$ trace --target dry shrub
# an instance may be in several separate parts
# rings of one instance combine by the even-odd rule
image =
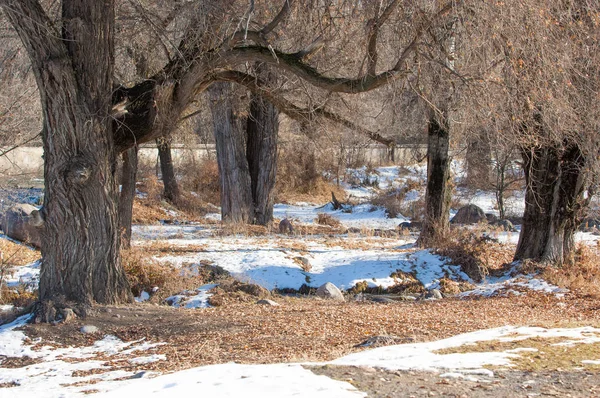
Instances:
[[[206,203],[210,203],[214,205],[220,205],[220,185],[218,167],[217,161],[213,159],[204,159],[199,162],[189,162],[182,164],[178,171],[181,176],[181,185],[184,190],[194,192],[197,199],[202,202]]]
[[[334,228],[340,228],[342,224],[341,223],[338,219],[329,214],[325,213],[318,213],[315,222],[320,225],[326,225],[330,226]]]
[[[502,244],[487,236],[470,229],[462,228],[455,228],[451,234],[443,239],[439,240],[436,245],[438,254],[450,258],[452,263],[460,266],[462,270],[475,282],[479,282],[487,276],[491,272],[495,270],[502,269],[504,264],[511,262],[514,252],[514,248],[506,244]]]
[[[155,260],[142,248],[132,248],[121,252],[123,266],[127,275],[132,292],[136,296],[140,295],[142,291],[151,292],[153,288],[158,287],[158,291],[153,297],[154,301],[159,301],[169,296],[186,289],[193,289],[205,283],[202,276],[187,273],[182,269],[177,269],[167,264],[161,263]]]
[[[7,239],[0,239],[0,250],[1,256],[0,260],[3,266],[5,264],[12,266],[26,265],[38,260],[41,256],[40,251],[33,249],[28,246],[16,243],[13,242]]]
[[[322,203],[330,201],[332,191],[340,201],[345,196],[345,192],[340,186],[329,181],[323,176],[323,172],[319,168],[317,160],[314,154],[309,152],[295,149],[281,150],[279,154],[277,168],[277,179],[275,189],[275,201],[282,203],[292,203],[301,202]]]
[[[19,287],[10,289],[2,285],[0,299],[0,304],[11,304],[15,307],[20,308],[26,308],[32,305],[36,302],[37,298],[37,291],[32,291],[28,290],[25,286],[20,285]]]
[[[216,287],[212,291],[212,296],[209,296],[208,303],[213,306],[222,306],[234,303],[244,302],[242,303],[254,302],[258,299],[267,298],[271,296],[270,292],[266,289],[256,284],[242,282],[231,279],[223,281]]]
[[[139,179],[136,188],[141,192],[143,192],[146,196],[144,199],[147,203],[156,204],[160,203],[162,200],[162,195],[164,188],[162,183],[155,174],[149,174]]]
[[[565,288],[582,295],[600,299],[600,247],[594,247],[583,243],[579,243],[575,250],[573,261],[559,267],[550,266],[538,267],[542,269],[541,276],[547,281],[560,287]]]
[[[456,295],[462,292],[473,290],[475,286],[467,282],[463,281],[455,281],[445,277],[439,280],[440,288],[440,292],[446,295]]]

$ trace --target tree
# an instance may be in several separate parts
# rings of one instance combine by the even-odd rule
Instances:
[[[477,22],[483,26],[490,41],[488,48],[495,52],[496,66],[490,76],[488,89],[502,93],[502,100],[489,104],[495,117],[504,118],[503,124],[512,127],[506,132],[521,152],[526,183],[524,219],[514,260],[532,259],[558,265],[571,260],[573,252],[573,236],[593,192],[598,144],[597,136],[599,107],[597,102],[600,72],[598,66],[598,18],[600,6],[596,1],[510,1],[494,5],[480,3]]]
[[[118,206],[119,212],[119,227],[122,247],[130,249],[132,230],[133,204],[136,192],[136,181],[138,165],[138,147],[135,146],[127,150],[122,153],[123,162],[121,180],[121,189]]]
[[[311,58],[318,46],[300,45],[298,39],[280,51],[268,38],[291,12],[305,13],[311,23],[320,25],[323,33],[337,35],[336,27],[344,18],[333,18],[337,13],[351,20],[354,10],[351,5],[325,5],[317,10],[285,0],[279,12],[267,4],[261,10],[247,9],[247,2],[223,1],[199,1],[172,23],[187,26],[176,31],[177,41],[163,39],[157,44],[166,63],[152,75],[129,86],[119,85],[115,78],[115,0],[63,0],[57,21],[52,21],[38,0],[0,0],[4,13],[18,34],[30,59],[40,94],[44,121],[42,133],[45,169],[45,203],[42,248],[43,261],[40,280],[41,320],[54,320],[56,308],[72,302],[84,308],[94,303],[114,303],[132,300],[119,255],[120,244],[117,212],[116,163],[118,154],[136,145],[167,135],[173,131],[196,96],[216,81],[220,72],[233,71],[246,62],[263,62],[323,90],[352,94],[372,90],[411,73],[406,67],[423,34],[453,3],[422,11],[428,17],[417,20],[392,53],[387,70],[376,66],[377,34],[386,18],[369,32],[368,69],[355,78],[331,77],[319,71],[319,60],[332,61],[331,55]],[[295,23],[307,24],[306,32],[313,32],[302,16]],[[395,0],[385,9],[396,10],[399,2]]]

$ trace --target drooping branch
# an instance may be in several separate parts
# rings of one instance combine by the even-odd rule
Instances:
[[[250,40],[261,45],[268,45],[267,43],[266,36],[270,33],[289,15],[292,6],[295,0],[284,0],[284,4],[278,14],[260,30],[245,30],[236,32],[228,44],[231,47],[238,43],[246,40]]]
[[[365,136],[374,141],[389,147],[394,145],[395,141],[391,138],[385,137],[376,132],[371,131],[339,115],[322,108],[305,109],[295,105],[281,96],[276,95],[268,85],[257,77],[237,71],[224,71],[213,76],[215,80],[234,82],[244,86],[257,94],[262,96],[277,107],[281,111],[291,118],[301,123],[309,123],[318,118],[323,118],[355,131]]]

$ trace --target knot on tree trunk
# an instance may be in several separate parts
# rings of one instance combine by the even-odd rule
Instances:
[[[89,160],[84,157],[80,155],[75,157],[70,161],[67,164],[65,168],[65,179],[67,183],[71,186],[76,186],[85,184],[89,179],[92,174],[93,168],[93,164]]]

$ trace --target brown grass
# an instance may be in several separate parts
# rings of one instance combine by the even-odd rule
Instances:
[[[463,228],[454,228],[452,233],[444,239],[440,239],[436,244],[437,253],[443,256],[450,258],[452,263],[460,265],[463,271],[476,282],[480,282],[484,278],[491,272],[502,269],[504,265],[511,262],[514,254],[514,247],[509,245],[500,243],[481,234],[481,231]]]
[[[585,244],[579,243],[576,248],[573,261],[560,267],[548,266],[541,267],[541,276],[547,281],[560,287],[568,289],[584,296],[589,296],[596,299],[600,298],[600,248],[597,244],[595,247]]]
[[[179,167],[178,171],[182,176],[181,185],[183,190],[193,192],[197,195],[195,197],[202,203],[210,203],[218,206],[220,203],[220,187],[218,167],[217,161],[213,159],[204,159],[199,162],[189,162],[184,164]]]
[[[41,258],[41,254],[39,250],[32,249],[28,246],[12,242],[7,239],[0,239],[0,252],[2,255],[1,264],[8,264],[14,266],[24,265],[29,264]]]
[[[320,225],[326,225],[330,226],[334,228],[340,228],[342,224],[341,223],[338,219],[329,214],[325,213],[318,213],[315,222]]]
[[[162,263],[155,260],[151,257],[151,253],[141,248],[132,248],[121,252],[123,265],[129,281],[132,292],[135,296],[139,296],[142,291],[151,292],[155,287],[159,288],[157,292],[152,298],[155,303],[167,297],[187,289],[193,289],[206,282],[202,275],[197,275],[187,272],[185,268],[179,269],[175,268],[168,264]]]

